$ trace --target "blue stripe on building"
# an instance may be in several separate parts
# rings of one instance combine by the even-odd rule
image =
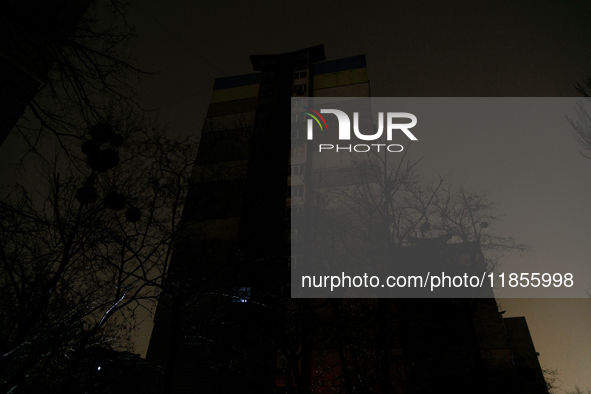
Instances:
[[[256,84],[260,83],[260,73],[251,73],[253,74],[248,74],[236,76],[217,78],[214,84],[213,90],[218,90],[232,88]]]
[[[312,75],[318,75],[342,71],[362,68],[366,68],[366,60],[365,55],[359,55],[353,57],[318,63],[312,65]],[[243,75],[227,77],[217,78],[214,84],[213,90],[217,90],[240,87],[260,83],[260,73],[252,73]]]
[[[366,68],[366,60],[365,55],[359,55],[353,57],[318,63],[312,65],[312,75],[318,75],[361,68]]]

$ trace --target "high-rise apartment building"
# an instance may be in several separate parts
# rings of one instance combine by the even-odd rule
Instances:
[[[205,392],[232,392],[241,387],[257,393],[273,391],[277,358],[276,338],[279,329],[278,312],[288,288],[290,251],[288,210],[286,204],[287,170],[289,166],[290,141],[286,121],[290,115],[289,98],[294,95],[304,97],[313,91],[323,91],[332,96],[339,87],[354,95],[369,95],[364,56],[326,62],[322,45],[286,54],[251,56],[254,74],[217,79],[203,130],[198,156],[183,218],[185,233],[174,258],[170,283],[178,275],[180,281],[191,289],[186,291],[201,294],[197,306],[187,307],[191,312],[183,311],[185,320],[196,320],[183,329],[195,329],[197,338],[192,345],[183,345],[174,356],[176,361],[173,387],[180,392],[186,387],[197,385]],[[168,341],[176,327],[170,324],[174,308],[166,308],[162,302],[157,313],[148,358],[160,361],[170,359],[171,350]],[[208,322],[204,328],[199,327],[206,314]]]
[[[216,79],[183,217],[183,232],[178,240],[166,287],[170,295],[160,300],[147,358],[169,371],[167,384],[173,393],[284,393],[373,392],[390,393],[439,392],[451,387],[457,392],[546,393],[544,380],[530,342],[520,347],[518,338],[530,336],[522,321],[505,324],[493,299],[386,300],[290,299],[290,267],[297,263],[289,242],[298,236],[290,226],[291,218],[303,207],[306,194],[304,179],[312,179],[309,151],[302,128],[294,127],[287,133],[287,120],[290,114],[289,98],[303,101],[308,97],[370,97],[370,91],[364,55],[326,62],[322,45],[284,54],[251,56],[254,74]],[[437,258],[442,255],[460,260],[464,255],[482,256],[478,244],[441,244],[428,248],[406,246],[401,255],[421,259]]]

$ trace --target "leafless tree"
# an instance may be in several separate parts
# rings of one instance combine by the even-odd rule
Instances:
[[[89,0],[81,1],[59,0],[44,2],[34,0],[18,1],[11,0],[1,5],[3,55],[27,73],[38,84],[32,98],[30,91],[9,78],[2,82],[13,87],[12,92],[22,93],[22,99],[29,102],[24,115],[16,124],[16,130],[27,142],[31,150],[35,151],[53,138],[64,149],[68,148],[67,140],[81,140],[88,132],[89,127],[100,122],[113,123],[112,116],[116,113],[143,112],[137,101],[135,89],[137,78],[145,73],[134,66],[126,46],[134,36],[134,28],[128,23],[127,4],[122,0]]]
[[[589,113],[585,104],[589,103],[589,97],[588,90],[591,89],[591,78],[587,78],[586,80],[575,84],[576,91],[584,97],[583,101],[577,104],[575,110],[577,114],[577,119],[568,119],[569,122],[573,130],[573,136],[575,140],[579,145],[580,148],[579,153],[584,157],[591,160],[591,116]]]
[[[476,243],[485,253],[489,269],[493,268],[499,254],[512,251],[523,252],[527,250],[526,246],[518,243],[511,237],[495,233],[494,224],[503,218],[497,212],[497,205],[489,200],[487,191],[480,193],[467,190],[463,185],[455,186],[442,177],[434,181],[426,181],[414,170],[420,161],[408,161],[405,152],[396,162],[387,155],[374,152],[359,157],[352,155],[348,178],[331,176],[328,169],[323,175],[322,170],[317,174],[312,187],[316,190],[311,208],[319,207],[317,217],[322,216],[314,225],[321,226],[323,222],[334,229],[350,228],[349,233],[336,236],[357,239],[361,242],[341,241],[342,248],[362,248],[364,253],[352,249],[347,252],[372,257],[372,250],[383,249],[387,251],[406,246],[453,242]],[[340,220],[344,223],[335,225]],[[326,229],[317,232],[323,233]]]
[[[574,390],[566,392],[568,394],[587,394],[591,393],[591,389],[587,388],[588,389],[584,390],[577,386],[575,386]]]
[[[106,123],[101,123],[92,128],[92,137],[75,147],[68,145],[69,155],[57,154],[53,160],[42,160],[39,165],[45,172],[44,187],[28,191],[20,184],[7,191],[0,206],[0,287],[2,310],[0,329],[0,389],[3,394],[17,388],[23,392],[48,371],[63,379],[54,381],[64,392],[73,391],[80,360],[84,359],[86,349],[99,345],[117,348],[125,337],[135,328],[138,309],[147,308],[146,300],[153,300],[160,294],[173,250],[196,147],[192,140],[180,142],[167,139],[162,133],[140,124],[122,131]]]
[[[457,373],[462,368],[451,369],[431,361],[435,354],[453,354],[457,362],[475,366],[467,384],[484,381],[484,364],[480,357],[474,322],[482,308],[493,308],[492,314],[496,314],[496,304],[479,303],[476,299],[411,300],[359,299],[290,300],[291,305],[285,309],[289,322],[284,345],[279,352],[284,365],[282,371],[287,392],[314,392],[313,387],[327,387],[336,392],[395,392],[412,379],[413,364],[434,367],[420,375],[425,389]],[[350,165],[343,170],[324,168],[312,174],[312,179],[305,179],[308,189],[315,189],[306,195],[305,220],[310,222],[303,233],[313,240],[314,266],[334,267],[342,259],[352,255],[366,267],[378,268],[386,256],[406,249],[419,248],[427,249],[451,242],[477,245],[485,253],[488,269],[493,269],[499,255],[506,252],[527,250],[525,246],[494,232],[494,224],[501,218],[496,211],[496,205],[488,200],[486,193],[471,192],[462,186],[454,186],[442,178],[426,183],[416,171],[417,161],[408,161],[405,154],[394,162],[390,154],[370,153],[366,155],[351,155]]]

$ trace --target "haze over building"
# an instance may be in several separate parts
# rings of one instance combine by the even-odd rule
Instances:
[[[147,359],[173,371],[168,380],[174,393],[205,392],[289,393],[294,392],[433,392],[452,387],[458,392],[523,393],[547,393],[546,386],[525,321],[521,318],[503,319],[493,299],[439,299],[435,300],[393,299],[335,300],[290,298],[290,269],[298,262],[290,243],[295,241],[291,220],[304,209],[308,191],[304,180],[314,177],[310,151],[301,128],[293,127],[288,139],[286,118],[291,114],[287,101],[292,97],[370,97],[370,88],[364,55],[326,62],[322,45],[284,54],[250,56],[255,73],[217,79],[203,128],[202,138],[182,221],[184,229],[175,252],[167,284],[171,296],[159,302]],[[482,252],[477,244],[441,244],[428,248],[406,246],[402,254],[424,260],[444,255],[459,259],[468,254],[480,258]]]

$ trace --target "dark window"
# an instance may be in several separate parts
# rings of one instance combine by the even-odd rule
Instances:
[[[257,117],[256,124],[258,126],[263,126],[267,125],[271,123],[271,119],[263,117],[259,117],[258,119]]]
[[[303,175],[304,173],[304,165],[298,165],[294,166],[290,166],[288,170],[288,176],[292,176]]]
[[[302,94],[306,92],[306,88],[307,88],[306,84],[297,84],[299,85],[294,85],[294,92],[298,94]]]
[[[294,79],[299,79],[306,78],[307,74],[307,72],[305,71],[299,71],[294,73]]]
[[[286,211],[286,220],[291,220],[293,216],[297,217],[297,216],[301,215],[303,211],[303,207],[301,206],[297,206],[291,205],[293,206],[289,207],[288,208]]]
[[[302,139],[304,138],[306,134],[304,129],[298,128],[291,130],[291,139]]]
[[[295,113],[291,114],[291,122],[293,123],[304,122],[305,120],[305,114],[301,112],[297,113]]]
[[[302,259],[300,255],[291,255],[289,261],[289,268],[297,269],[298,260]]]
[[[294,185],[296,186],[291,186],[291,196],[294,197],[302,197],[304,194],[304,186],[302,185]]]
[[[298,146],[294,146],[291,148],[291,152],[292,156],[296,157],[299,156],[305,156],[305,145],[296,145]]]
[[[307,99],[305,98],[294,98],[292,107],[302,107],[307,106]]]
[[[284,355],[282,351],[279,351],[278,353],[277,368],[283,370],[287,368],[288,366],[288,360],[286,356]],[[286,391],[282,391],[286,393],[288,392]]]

